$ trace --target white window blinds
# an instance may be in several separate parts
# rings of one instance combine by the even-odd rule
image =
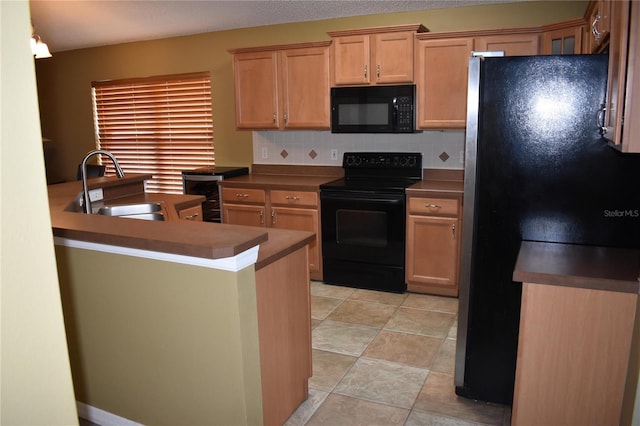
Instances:
[[[210,76],[206,73],[199,73],[96,82],[92,82],[92,89],[97,147],[111,152],[117,159],[125,173],[151,173],[154,179],[147,181],[147,192],[182,193],[181,171],[206,166],[213,166],[215,162],[213,139],[213,129]],[[105,161],[107,176],[114,173],[112,162]]]

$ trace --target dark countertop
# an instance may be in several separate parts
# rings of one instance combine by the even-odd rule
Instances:
[[[284,175],[260,174],[251,174],[223,180],[218,182],[220,186],[225,187],[265,189],[279,189],[288,190],[311,191],[318,191],[321,184],[337,179],[337,177],[329,176]]]
[[[259,244],[258,262],[262,267],[299,248],[312,241],[315,235],[309,232],[277,230],[263,228],[183,220],[178,219],[178,210],[197,205],[203,200],[203,196],[142,193],[122,194],[119,198],[110,200],[108,204],[114,204],[144,202],[164,202],[167,221],[152,221],[85,214],[65,210],[82,190],[82,182],[68,182],[48,186],[50,211],[53,233],[57,237],[117,246],[212,259],[217,259],[234,256]],[[89,188],[116,188],[120,185],[126,186],[138,184],[151,176],[129,174],[124,179],[108,178],[98,178],[89,180]]]
[[[513,281],[542,284],[639,294],[640,289],[640,250],[623,249],[527,241],[523,241],[521,245],[513,275]]]
[[[408,196],[436,196],[448,198],[459,198],[461,201],[464,193],[464,181],[463,170],[433,169],[425,169],[423,173],[423,179],[405,190]]]

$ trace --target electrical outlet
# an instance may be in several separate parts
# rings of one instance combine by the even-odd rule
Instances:
[[[338,160],[338,150],[336,149],[331,149],[331,160]]]
[[[262,149],[262,157],[263,159],[267,159],[268,157],[268,148],[264,147]]]
[[[97,189],[90,190],[88,191],[89,195],[89,198],[91,202],[99,201],[103,199],[103,191],[102,187]]]

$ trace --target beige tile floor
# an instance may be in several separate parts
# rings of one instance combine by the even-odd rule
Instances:
[[[455,298],[413,294],[396,294],[329,285],[311,281],[312,309],[313,376],[309,383],[309,399],[303,403],[287,422],[286,426],[339,425],[409,425],[509,425],[510,407],[467,400],[455,395],[453,382],[458,304]]]

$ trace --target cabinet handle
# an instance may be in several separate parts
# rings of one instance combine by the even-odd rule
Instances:
[[[455,241],[456,235],[456,225],[454,224],[452,224],[452,239],[454,239]]]
[[[283,117],[284,121],[285,126],[286,125],[288,120],[287,114],[285,112]]]
[[[300,199],[298,196],[286,196],[285,199],[289,200],[296,201]]]
[[[364,79],[366,80],[368,77],[368,66],[366,65],[364,65]]]
[[[441,206],[440,205],[432,204],[425,204],[425,207],[434,209],[437,208],[441,208]]]
[[[271,214],[272,218],[272,225],[276,225],[276,214],[274,210],[273,209]]]
[[[261,225],[264,224],[264,211],[262,208],[259,213],[260,219],[260,223]]]
[[[250,195],[246,194],[237,193],[235,194],[236,198],[248,198],[249,196]]]
[[[200,214],[196,213],[185,217],[184,219],[189,220],[195,220],[199,215]]]
[[[380,78],[381,70],[381,66],[379,65],[377,65],[377,71],[376,69],[377,76],[378,81]]]
[[[275,112],[273,114],[273,124],[276,124],[277,122],[277,116]]]
[[[596,41],[601,39],[601,32],[597,29],[597,25],[600,19],[601,19],[601,15],[600,14],[596,14],[595,18],[592,24],[592,34],[593,34]]]

